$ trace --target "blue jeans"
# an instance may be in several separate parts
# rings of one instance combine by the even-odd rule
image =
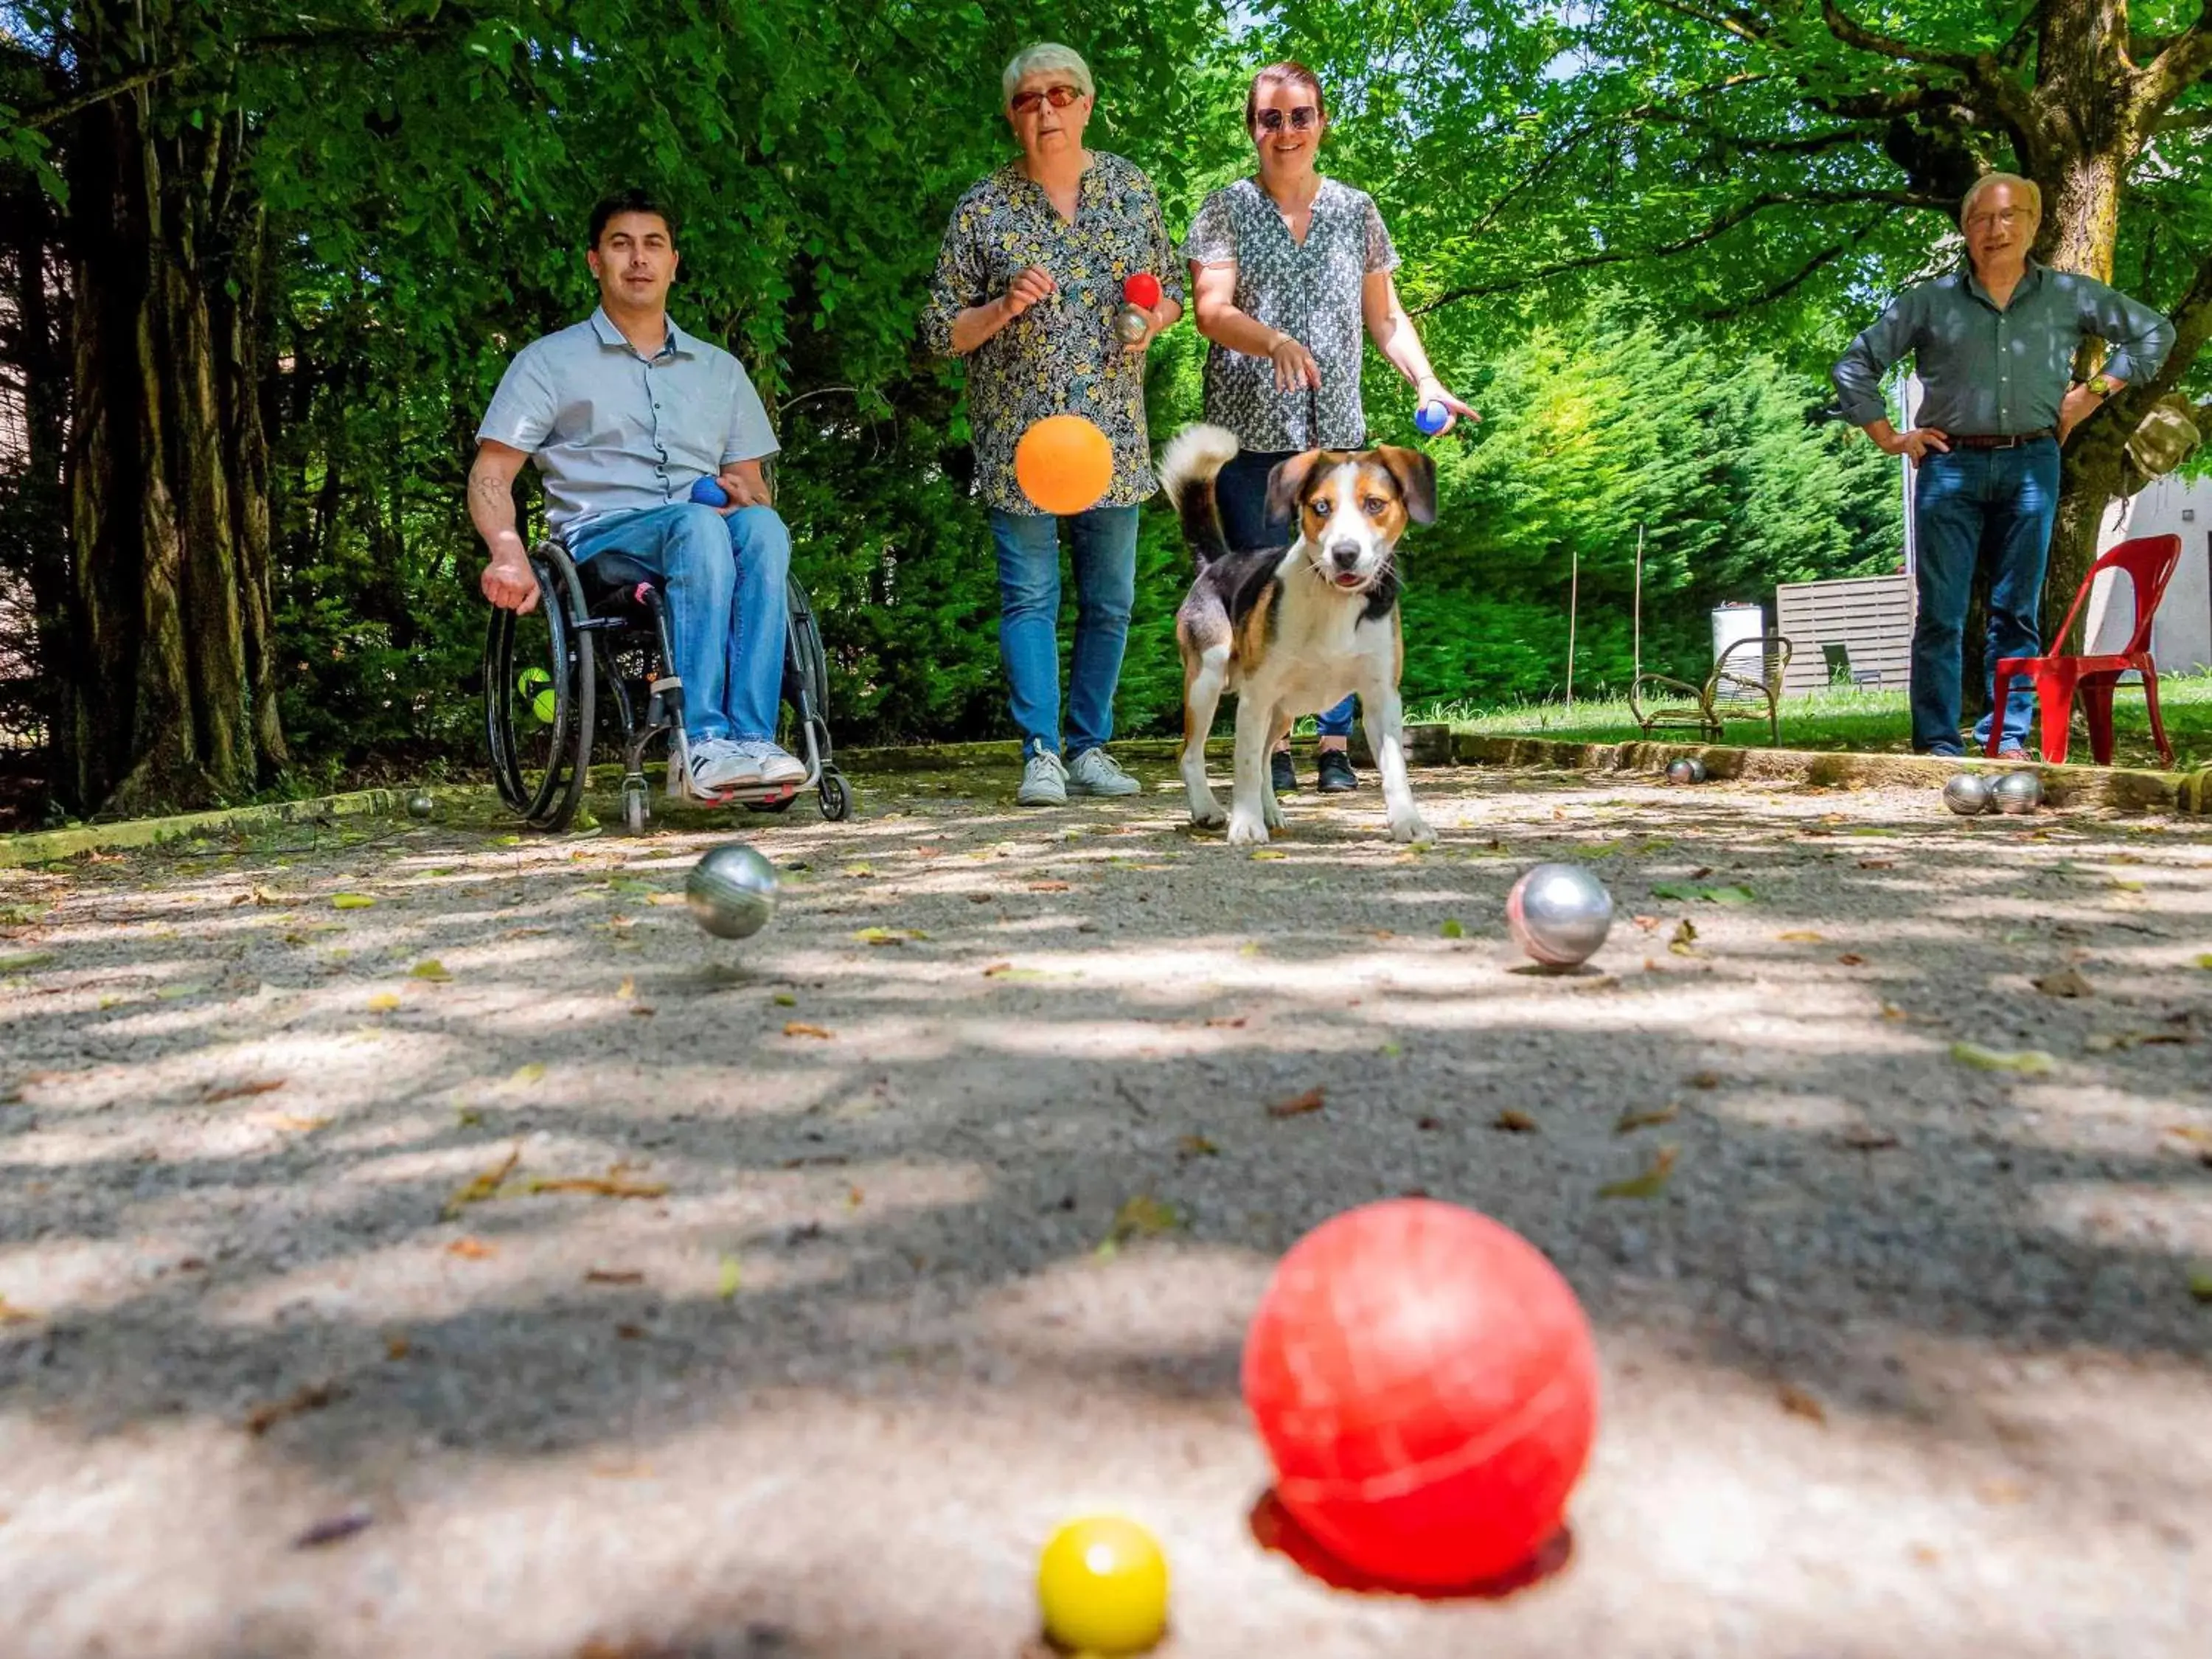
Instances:
[[[1289,545],[1293,538],[1288,514],[1272,516],[1267,511],[1266,494],[1268,478],[1274,466],[1299,452],[1241,452],[1222,468],[1216,483],[1217,503],[1228,547],[1237,551]],[[1323,737],[1348,738],[1353,725],[1355,695],[1349,694],[1337,705],[1317,716],[1317,732]]]
[[[675,672],[683,681],[687,733],[690,738],[773,739],[777,727],[787,626],[787,581],[790,560],[789,532],[772,507],[744,507],[724,517],[707,505],[683,502],[597,517],[565,537],[572,556],[581,564],[600,552],[618,550],[662,576]]]
[[[1009,684],[1011,714],[1023,738],[1024,755],[1061,750],[1057,622],[1061,599],[1059,527],[1066,523],[1078,599],[1078,615],[1068,685],[1066,757],[1071,760],[1111,740],[1113,708],[1133,601],[1139,507],[1096,507],[1069,516],[1018,514],[995,508],[990,514],[1001,592],[1000,646]]]
[[[1991,579],[1984,662],[1985,696],[1993,691],[1995,663],[2002,657],[2035,655],[2039,652],[2039,611],[2059,486],[2060,455],[2057,442],[2046,437],[2012,449],[1932,453],[1916,470],[1917,612],[1912,641],[1911,688],[1913,747],[1922,751],[1958,755],[1964,629],[1972,581],[1978,566],[1987,563]],[[2034,687],[2024,678],[2013,682],[2003,713],[2001,747],[2024,745],[2035,708]],[[1991,716],[1985,712],[1975,729],[1977,748],[1987,742]]]

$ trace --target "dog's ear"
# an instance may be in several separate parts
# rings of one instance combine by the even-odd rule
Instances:
[[[1267,514],[1271,520],[1286,518],[1293,520],[1293,541],[1297,538],[1295,507],[1304,486],[1315,466],[1323,459],[1324,451],[1309,450],[1276,465],[1270,471],[1266,498]]]
[[[1425,525],[1433,523],[1436,516],[1435,464],[1427,453],[1403,447],[1381,446],[1375,452],[1376,457],[1397,482],[1411,520]]]

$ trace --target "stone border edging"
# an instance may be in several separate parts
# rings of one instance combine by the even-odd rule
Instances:
[[[1590,772],[1662,772],[1674,757],[1699,757],[1713,778],[1803,782],[1832,787],[1899,785],[1938,787],[1961,763],[1932,757],[1636,741],[1599,743],[1455,732],[1444,723],[1427,723],[1407,727],[1409,757],[1414,764],[1495,765]],[[97,849],[143,847],[196,835],[338,817],[401,814],[415,789],[384,787],[173,817],[86,824],[0,837],[0,868],[26,867]],[[2050,805],[2100,805],[2127,811],[2165,811],[2190,815],[2212,815],[2212,767],[2185,774],[2091,766],[2038,766]],[[1012,739],[843,750],[836,756],[841,767],[851,772],[915,771],[945,766],[1015,763],[1021,750]],[[1181,748],[1177,738],[1117,740],[1117,754],[1172,762]],[[443,784],[424,787],[434,798],[453,799],[491,793],[490,785]],[[1364,759],[1365,748],[1356,731],[1352,747]]]

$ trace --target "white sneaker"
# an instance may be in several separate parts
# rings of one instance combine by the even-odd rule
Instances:
[[[689,744],[689,763],[668,792],[672,798],[714,802],[735,789],[758,784],[761,778],[760,763],[731,739],[720,738],[692,738]]]
[[[1069,789],[1075,793],[1100,796],[1125,796],[1142,793],[1142,784],[1125,772],[1103,748],[1092,748],[1079,756],[1066,769]]]
[[[764,739],[739,739],[733,746],[755,763],[761,782],[768,787],[804,781],[807,773],[807,766],[772,741]]]
[[[1039,749],[1030,757],[1016,799],[1023,805],[1065,805],[1068,769],[1059,753]]]

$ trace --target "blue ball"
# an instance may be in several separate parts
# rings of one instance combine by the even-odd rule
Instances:
[[[729,496],[714,478],[703,477],[694,483],[690,492],[690,499],[694,502],[720,507],[728,504]]]
[[[1435,435],[1443,431],[1449,419],[1449,411],[1440,400],[1431,400],[1422,404],[1415,413],[1415,423],[1418,429],[1425,435]]]

